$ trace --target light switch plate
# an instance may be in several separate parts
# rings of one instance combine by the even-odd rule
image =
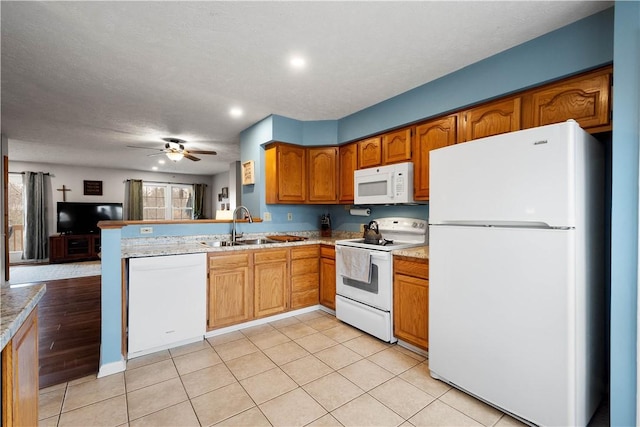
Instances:
[[[270,221],[272,220],[271,213],[269,212],[265,212],[264,215],[264,221]]]
[[[288,221],[292,221],[293,219],[293,215],[292,213],[288,213],[287,216]]]

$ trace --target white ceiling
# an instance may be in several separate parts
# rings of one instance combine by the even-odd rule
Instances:
[[[8,136],[10,160],[117,168],[148,171],[155,165],[168,172],[211,175],[227,170],[230,162],[239,159],[239,132],[272,113],[301,120],[329,120],[343,117],[611,6],[612,2],[574,1],[454,2],[434,1],[389,2],[114,2],[0,2],[2,32],[1,71],[2,132]],[[218,156],[201,156],[201,162],[185,160],[158,165],[152,150],[126,148],[131,145],[161,149],[163,136],[187,139],[187,148],[218,151]],[[292,54],[304,55],[308,63],[304,70],[292,70],[287,63]],[[242,118],[230,118],[229,109],[238,106],[246,112]]]

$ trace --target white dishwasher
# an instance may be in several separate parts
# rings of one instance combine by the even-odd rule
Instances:
[[[203,339],[206,329],[206,253],[136,258],[129,259],[128,314],[128,358],[132,358],[168,348]]]

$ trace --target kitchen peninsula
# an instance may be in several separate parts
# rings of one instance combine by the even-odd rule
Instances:
[[[360,237],[360,232],[334,231],[332,237],[320,237],[319,230],[307,231],[273,231],[274,225],[239,222],[240,231],[244,233],[242,240],[255,242],[259,239],[290,236],[305,240],[226,246],[222,242],[229,242],[229,222],[180,221],[159,223],[147,222],[102,222],[102,336],[100,377],[126,369],[126,357],[131,357],[125,333],[127,314],[125,307],[130,283],[130,259],[160,257],[168,261],[177,261],[183,255],[202,254],[203,267],[210,271],[213,266],[217,266],[207,280],[208,293],[200,298],[208,301],[208,324],[205,334],[218,333],[227,327],[237,327],[243,321],[259,321],[273,314],[287,316],[296,310],[315,309],[320,304],[331,310],[335,293],[335,278],[334,259],[327,254],[332,251],[336,240]],[[245,289],[252,299],[237,305],[238,312],[231,312],[227,304],[216,312],[216,272],[222,267],[246,287],[236,286],[232,290]],[[396,254],[417,258],[427,258],[427,252],[426,247],[401,250]],[[316,246],[317,268],[309,268],[308,254]],[[315,274],[315,297],[312,301],[309,274]],[[148,237],[140,232],[141,228],[153,228],[153,233]],[[282,289],[263,287],[277,282],[282,284]],[[272,279],[260,281],[260,274],[269,274]],[[284,306],[279,306],[275,294],[286,301]],[[279,273],[285,274],[282,282],[273,278]],[[235,265],[242,256],[246,257],[245,264]],[[245,283],[242,275],[251,276],[250,283]],[[261,295],[270,299],[263,303],[258,299]],[[176,280],[174,286],[180,286],[180,280]],[[228,286],[220,281],[220,286]],[[278,255],[285,258],[272,258]]]
[[[243,240],[253,240],[254,244],[228,246],[224,245],[216,246],[216,242],[228,242],[230,221],[195,220],[193,221],[106,221],[100,223],[102,242],[102,311],[101,356],[99,376],[104,376],[123,371],[126,367],[126,359],[128,352],[125,330],[127,318],[126,306],[129,282],[129,260],[134,258],[157,257],[177,257],[188,254],[203,254],[203,260],[207,260],[207,255],[250,254],[251,259],[256,259],[256,269],[258,273],[271,274],[275,272],[275,266],[271,266],[271,260],[261,266],[260,253],[280,251],[287,252],[286,269],[281,270],[286,272],[284,286],[288,292],[283,297],[289,301],[289,263],[293,260],[297,262],[297,254],[293,254],[296,247],[326,244],[333,245],[337,238],[353,237],[353,233],[335,232],[333,238],[319,238],[319,231],[291,231],[295,236],[306,238],[302,241],[255,244],[255,240],[271,236],[285,235],[284,231],[279,231],[271,224],[267,227],[259,220],[254,220],[253,224],[243,221],[238,221],[239,232],[244,233]],[[262,306],[255,310],[259,317],[263,316]],[[294,297],[301,297],[306,289],[300,289]],[[294,311],[287,306],[285,311]],[[211,286],[211,278],[206,286]],[[217,328],[213,324],[208,329]],[[265,306],[270,306],[271,302],[267,302]],[[209,269],[210,263],[206,261]],[[175,286],[179,286],[178,280]]]

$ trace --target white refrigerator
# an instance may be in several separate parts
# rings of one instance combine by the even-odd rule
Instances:
[[[531,424],[555,426],[586,426],[597,407],[605,389],[606,315],[604,194],[605,182],[603,145],[572,121],[504,134],[434,150],[430,155],[430,229],[429,367],[432,375]]]

